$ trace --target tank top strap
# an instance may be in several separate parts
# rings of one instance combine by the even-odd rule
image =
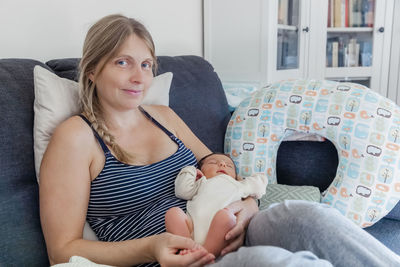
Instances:
[[[91,128],[96,138],[101,146],[101,147],[105,154],[108,153],[110,153],[110,151],[103,140],[102,139],[95,129],[94,130],[91,123],[84,115],[80,114],[79,115]]]
[[[155,119],[145,110],[144,111],[143,107],[139,106],[139,110],[151,121],[156,125],[170,137],[173,139],[175,139],[176,138],[174,134],[172,133],[161,124]]]

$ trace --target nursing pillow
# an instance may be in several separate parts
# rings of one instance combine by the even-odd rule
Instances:
[[[296,131],[319,135],[331,141],[338,151],[339,163],[335,178],[323,195],[321,201],[334,207],[347,217],[362,227],[368,227],[383,217],[396,205],[400,198],[400,109],[394,102],[359,84],[319,80],[288,80],[275,83],[260,89],[242,101],[234,113],[228,125],[225,138],[225,152],[230,154],[238,168],[238,173],[243,176],[248,176],[254,173],[266,173],[270,183],[277,183],[275,170],[278,147],[284,137]]]

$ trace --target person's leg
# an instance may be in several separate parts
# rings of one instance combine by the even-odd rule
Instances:
[[[309,251],[301,251],[294,253],[281,248],[269,246],[255,246],[253,247],[241,247],[238,251],[229,253],[219,259],[213,264],[206,266],[213,267],[229,267],[233,266],[238,267],[243,267],[247,266],[256,267],[283,267],[281,266],[290,267],[333,267],[328,261],[319,259]]]
[[[173,207],[168,210],[165,215],[165,223],[166,231],[170,233],[178,235],[189,238],[192,238],[193,227],[192,222],[189,217],[185,214],[183,210],[177,207]]]
[[[233,213],[226,209],[222,209],[217,212],[214,216],[209,228],[205,242],[203,246],[207,251],[213,254],[217,257],[219,256],[222,249],[228,245],[228,242],[226,242],[225,237],[226,233],[235,226],[236,222],[236,218]]]
[[[249,225],[246,237],[246,245],[251,246],[275,246],[283,248],[293,252],[305,250],[310,251],[320,258],[328,260],[335,266],[400,266],[400,257],[393,252],[372,236],[351,221],[341,215],[339,211],[325,204],[315,203],[304,201],[286,201],[283,203],[275,205],[266,210],[260,211],[251,221]]]

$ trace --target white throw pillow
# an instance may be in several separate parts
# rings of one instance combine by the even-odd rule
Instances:
[[[34,84],[35,90],[34,113],[34,125],[33,129],[34,143],[35,167],[37,179],[39,182],[39,170],[42,158],[52,134],[56,127],[62,122],[68,118],[79,113],[78,98],[78,93],[79,87],[77,82],[67,79],[58,77],[57,75],[40,66],[35,66],[34,71]],[[161,105],[169,106],[169,91],[173,75],[170,71],[155,77],[152,84],[143,101],[144,104]]]
[[[79,113],[79,107],[78,102],[79,94],[78,92],[79,86],[77,82],[67,79],[58,77],[57,75],[40,66],[35,66],[34,71],[34,85],[35,89],[34,112],[34,124],[33,129],[34,145],[35,167],[37,180],[39,183],[39,171],[42,158],[52,134],[57,126],[62,122],[68,118]],[[155,77],[152,84],[147,93],[143,101],[144,104],[162,105],[169,106],[169,95],[170,87],[173,75],[170,71]],[[84,239],[93,240],[98,239],[86,221],[83,234]]]

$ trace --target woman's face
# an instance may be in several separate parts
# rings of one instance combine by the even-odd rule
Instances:
[[[131,35],[122,45],[116,55],[107,62],[104,67],[95,80],[96,88],[100,103],[106,109],[110,108],[115,110],[122,111],[132,109],[140,105],[152,82],[153,76],[152,70],[153,60],[149,49],[144,41],[135,35]],[[95,75],[90,75],[92,81]]]
[[[234,164],[232,160],[228,157],[224,155],[218,154],[214,155],[212,155],[206,158],[203,163],[201,169],[202,172],[206,178],[211,178],[217,175],[222,174],[226,174],[236,179],[236,173]]]

